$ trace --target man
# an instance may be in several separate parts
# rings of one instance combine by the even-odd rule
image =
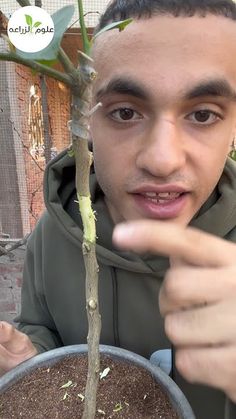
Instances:
[[[236,133],[236,9],[233,2],[212,0],[148,0],[128,1],[114,0],[101,19],[99,29],[112,21],[133,17],[134,21],[123,32],[111,31],[97,37],[93,53],[98,76],[94,89],[94,102],[101,101],[103,105],[91,118],[91,134],[93,142],[95,173],[91,173],[91,192],[97,216],[97,254],[100,267],[100,305],[103,325],[101,343],[117,345],[149,357],[155,351],[175,346],[174,377],[185,393],[194,409],[197,418],[210,419],[235,418],[236,393],[236,164],[227,157]],[[38,224],[29,242],[25,269],[19,332],[3,322],[0,334],[0,365],[3,372],[35,354],[58,346],[86,342],[87,326],[84,298],[84,270],[81,252],[82,232],[75,196],[73,159],[65,153],[56,158],[48,167],[45,178],[45,196],[47,211]],[[116,227],[112,238],[114,226],[125,221],[129,223]]]

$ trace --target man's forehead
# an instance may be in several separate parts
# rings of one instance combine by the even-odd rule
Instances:
[[[94,53],[98,50],[100,56],[101,51],[109,47],[118,46],[130,41],[137,42],[136,48],[139,47],[138,42],[142,44],[142,38],[145,42],[148,38],[150,43],[160,40],[174,43],[184,39],[187,40],[201,35],[205,37],[214,39],[218,35],[223,38],[231,35],[236,43],[236,22],[229,18],[209,14],[204,17],[196,15],[189,17],[185,17],[181,16],[175,17],[171,15],[157,15],[147,18],[134,19],[124,30],[120,32],[116,29],[110,30],[97,37],[95,44]],[[172,36],[175,33],[177,37]],[[204,48],[204,43],[201,47]]]
[[[123,32],[111,31],[101,37],[99,48],[95,47],[95,67],[98,72],[98,77],[95,89],[98,96],[125,91],[132,92],[132,96],[147,97],[153,91],[156,97],[166,91],[172,99],[175,95],[182,97],[202,96],[208,91],[210,96],[224,96],[230,98],[234,98],[236,83],[236,62],[233,58],[236,54],[236,22],[222,17],[208,16],[204,18],[196,17],[192,18],[158,17],[136,21],[128,26]],[[197,24],[202,25],[200,31]],[[174,92],[169,91],[174,88]]]

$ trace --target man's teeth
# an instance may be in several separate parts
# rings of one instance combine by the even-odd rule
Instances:
[[[168,201],[173,200],[177,198],[181,195],[181,193],[171,192],[156,193],[154,192],[147,192],[143,194],[145,195],[144,196],[148,198],[148,200],[153,201],[151,202],[157,203],[157,202],[162,204],[167,202]]]

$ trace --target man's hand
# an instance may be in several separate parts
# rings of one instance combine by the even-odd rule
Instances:
[[[236,403],[236,244],[221,239],[192,228],[185,228],[175,224],[147,220],[126,223],[115,228],[113,239],[115,244],[124,249],[141,253],[147,252],[169,256],[171,267],[167,273],[161,290],[159,302],[161,312],[165,318],[165,326],[166,334],[176,347],[176,365],[180,373],[190,382],[196,382],[220,388]]]
[[[16,329],[11,325],[7,323],[2,321],[0,324],[0,377],[7,372],[22,362],[36,355],[37,351],[27,335],[21,332]]]

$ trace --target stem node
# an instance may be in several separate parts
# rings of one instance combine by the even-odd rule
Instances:
[[[88,306],[91,311],[92,311],[96,310],[97,306],[97,302],[93,299],[90,299],[88,302]]]

